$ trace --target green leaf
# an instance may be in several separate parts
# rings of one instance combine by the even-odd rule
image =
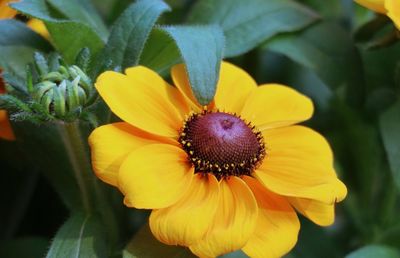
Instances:
[[[144,57],[141,64],[147,66],[146,61],[150,60],[149,56],[160,58],[161,65],[157,66],[164,68],[168,65],[179,62],[179,56],[176,54],[179,53],[186,66],[186,70],[188,74],[190,83],[194,94],[199,103],[206,106],[214,97],[219,76],[220,63],[223,56],[224,44],[224,36],[220,27],[213,25],[206,25],[204,26],[163,26],[158,28],[159,32],[154,33],[151,42],[149,39],[148,48],[152,48],[152,50],[148,50],[143,53]],[[168,40],[165,35],[169,36],[173,41]],[[154,63],[149,67],[155,67]],[[159,43],[156,39],[161,39]],[[160,50],[157,56],[157,50]]]
[[[154,29],[151,33],[144,49],[142,55],[140,59],[140,64],[150,68],[162,74],[166,74],[170,71],[167,70],[173,65],[181,61],[180,54],[178,49],[173,39],[166,34],[160,29]]]
[[[105,236],[105,231],[99,219],[92,215],[84,215],[80,213],[76,213],[71,216],[64,225],[60,228],[55,237],[47,254],[46,258],[62,258],[69,257],[73,258],[84,257],[108,257],[107,252],[107,244]]]
[[[14,239],[10,241],[2,241],[0,248],[0,257],[25,258],[38,257],[42,257],[45,255],[48,245],[48,240],[38,237],[26,237]]]
[[[226,38],[226,47],[225,56],[228,57],[236,56],[247,52],[278,33],[295,31],[301,29],[315,21],[318,17],[315,13],[306,7],[290,0],[250,0],[246,1],[238,0],[223,1],[217,0],[203,0],[196,3],[189,17],[189,22],[193,23],[210,24],[208,23],[218,24],[223,28]]]
[[[155,239],[150,230],[148,224],[145,224],[142,228],[134,237],[129,243],[126,247],[123,252],[123,258],[152,258],[157,257],[180,258],[192,258],[196,257],[187,249],[182,247],[174,246],[170,246],[163,244]]]
[[[364,84],[361,60],[349,34],[336,24],[328,22],[321,22],[307,28],[300,33],[291,33],[278,36],[265,43],[265,47],[275,52],[285,55],[296,62],[312,70],[333,90],[344,86],[347,91],[347,97],[359,103],[363,96],[363,92]]]
[[[67,0],[69,1],[61,0],[47,0],[50,4],[60,12],[71,20],[83,23],[89,26],[93,29],[100,35],[102,39],[106,39],[108,35],[108,30],[106,26],[97,12],[88,0]]]
[[[124,69],[128,67],[137,65],[147,39],[155,23],[160,15],[164,12],[169,10],[169,6],[160,0],[154,0],[150,1],[146,0],[139,0],[128,7],[115,23],[113,27],[102,57],[101,65],[105,66],[108,61],[113,68],[117,67]]]
[[[99,52],[103,48],[104,44],[97,32],[87,25],[81,22],[64,20],[58,19],[54,17],[54,14],[44,0],[23,0],[23,1],[11,4],[11,7],[28,16],[37,18],[44,21],[51,35],[52,41],[59,52],[63,54],[63,56],[68,63],[73,63],[77,55],[82,48],[88,47],[93,55]]]
[[[24,46],[0,46],[0,67],[5,71],[10,74],[15,75],[20,78],[25,78],[26,70],[25,72],[26,65],[32,62],[34,53],[38,50],[33,48]]]
[[[26,65],[32,62],[34,52],[39,50],[40,51],[47,52],[52,49],[51,45],[47,41],[27,27],[23,23],[16,20],[0,20],[0,66],[3,70],[12,75],[15,75],[20,78],[25,78]]]
[[[89,48],[94,57],[103,47],[104,43],[94,31],[85,25],[80,23],[66,21],[68,22],[56,23],[51,23],[53,22],[46,23],[49,31],[52,37],[52,39],[58,50],[63,56],[67,63],[73,64],[76,57],[79,52],[85,47]]]
[[[395,105],[382,114],[380,118],[380,128],[383,141],[386,152],[389,162],[393,178],[399,190],[400,190],[400,137],[399,133],[400,131],[400,100]]]
[[[345,258],[375,258],[379,257],[380,258],[400,258],[400,252],[397,250],[393,248],[380,245],[370,245],[363,247],[345,256]]]
[[[51,45],[46,40],[26,26],[25,24],[19,21],[12,19],[8,20],[0,20],[0,46],[25,46],[37,49],[38,50],[46,52],[52,49]]]

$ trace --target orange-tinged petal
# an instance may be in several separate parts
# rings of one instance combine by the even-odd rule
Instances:
[[[171,100],[174,93],[169,93],[175,89],[162,80],[153,80],[154,76],[148,76],[154,73],[148,69],[141,66],[127,69],[128,76],[120,73],[109,71],[105,72],[99,76],[96,83],[96,87],[99,93],[115,114],[125,121],[141,129],[157,135],[177,138],[178,131],[182,125],[182,116]]]
[[[385,4],[385,0],[356,0],[354,1],[361,5],[376,12],[382,13],[384,14],[386,13]],[[396,1],[398,0],[394,0]]]
[[[192,183],[186,195],[175,204],[167,208],[157,210],[153,210],[149,219],[151,230],[157,239],[162,242],[171,245],[179,245],[188,246],[202,239],[205,235],[215,215],[219,199],[219,185],[217,179],[211,174],[206,175],[196,174],[193,179]]]
[[[258,127],[258,129],[263,130],[270,128],[285,126],[301,122],[309,119],[313,113],[313,105],[311,100],[297,91],[286,86],[275,84],[267,84],[259,87],[252,91],[252,92],[247,99],[240,116]]]
[[[129,154],[121,166],[118,177],[118,184],[119,188],[125,195],[125,204],[130,207],[152,209],[165,208],[175,203],[185,195],[194,175],[193,169],[188,163],[186,153],[178,147],[172,145],[162,144],[151,144],[137,149]]]
[[[17,1],[5,0],[0,0],[0,19],[9,19],[14,17],[17,13],[18,12],[12,9],[7,5],[10,3],[15,2]]]
[[[200,257],[213,257],[240,249],[245,245],[254,231],[257,219],[258,211],[257,204],[253,194],[244,181],[237,177],[229,177],[231,178],[220,181],[220,197],[218,206],[213,223],[211,223],[207,234],[202,240],[195,244],[190,246],[191,251]]]
[[[95,173],[100,179],[109,184],[117,186],[118,172],[122,163],[128,155],[129,153],[138,148],[151,143],[158,143],[164,141],[170,141],[173,143],[171,139],[153,136],[147,133],[143,132],[127,123],[123,122],[106,125],[96,128],[89,137],[89,144],[91,148],[92,165]]]
[[[184,64],[179,64],[174,66],[173,66],[171,70],[171,76],[174,83],[189,104],[191,108],[194,112],[199,112],[202,110],[202,106],[198,103],[193,93],[186,70]]]
[[[229,112],[236,113],[240,113],[244,105],[246,99],[252,90],[256,89],[257,85],[253,78],[240,68],[234,65],[227,62],[222,62],[220,74],[215,97],[215,104],[218,109]]]
[[[289,252],[296,244],[300,225],[297,215],[286,199],[271,192],[261,185],[256,179],[246,176],[243,179],[251,189],[257,201],[259,209],[256,230],[247,243],[242,249],[249,257],[271,258],[280,257]]]
[[[323,226],[328,226],[333,224],[335,215],[334,208],[334,204],[327,204],[313,200],[301,198],[287,197],[291,205],[296,208],[296,210],[312,221],[318,225]]]
[[[400,30],[400,1],[398,0],[386,0],[385,2],[385,6],[387,10],[387,14],[389,18],[390,17],[398,29]]]
[[[8,119],[7,112],[4,110],[0,110],[0,138],[7,140],[15,140],[15,137],[11,127],[10,123]]]
[[[256,170],[256,175],[265,185],[270,190],[281,195],[306,198],[316,200],[327,204],[331,204],[343,200],[347,193],[347,189],[341,181],[337,179],[332,163],[332,152],[328,143],[323,137],[311,129],[301,126],[293,126],[289,127],[263,131],[263,135],[267,146],[267,155],[260,167]]]

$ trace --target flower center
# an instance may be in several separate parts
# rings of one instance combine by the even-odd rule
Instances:
[[[189,156],[189,159],[194,166],[196,173],[213,173],[219,179],[223,177],[232,176],[250,175],[254,170],[258,166],[265,156],[265,146],[262,134],[253,126],[249,123],[247,123],[239,117],[230,113],[205,111],[201,113],[191,115],[185,122],[181,131],[179,141]]]

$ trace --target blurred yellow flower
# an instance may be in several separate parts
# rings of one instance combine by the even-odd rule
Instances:
[[[295,210],[320,225],[331,225],[334,220],[334,204],[344,199],[347,192],[345,185],[338,179],[333,167],[333,157],[331,149],[324,137],[307,127],[294,125],[310,118],[313,112],[313,105],[310,99],[287,86],[272,84],[258,86],[246,72],[229,63],[222,62],[215,100],[207,107],[200,106],[194,97],[183,64],[172,68],[172,78],[176,87],[172,87],[153,71],[141,66],[126,69],[125,74],[109,71],[100,75],[96,84],[97,90],[114,113],[124,121],[99,127],[89,137],[94,171],[101,180],[118,188],[125,195],[124,202],[129,207],[151,209],[150,228],[156,238],[166,244],[187,246],[195,254],[201,257],[213,257],[240,249],[251,257],[279,257],[289,252],[296,243],[300,225]]]
[[[8,4],[14,2],[18,2],[18,0],[0,0],[0,19],[9,19],[14,18],[17,13],[18,12],[14,10],[9,7]],[[34,19],[30,19],[27,23],[27,26],[31,28],[31,29],[44,37],[44,38],[49,39],[49,34],[45,25],[42,21],[32,18]]]
[[[384,14],[388,16],[394,23],[399,30],[400,28],[400,1],[398,0],[355,0],[357,3],[376,12]]]
[[[17,13],[17,12],[9,7],[8,4],[16,1],[10,0],[0,0],[0,19],[9,19],[14,17]]]
[[[49,33],[45,25],[41,20],[35,19],[31,19],[27,22],[27,26],[31,28],[31,29],[39,34],[43,37],[47,39],[51,38],[50,37]]]

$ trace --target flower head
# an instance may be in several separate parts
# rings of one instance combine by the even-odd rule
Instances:
[[[194,98],[183,64],[172,68],[172,78],[176,87],[171,86],[153,71],[140,66],[127,69],[124,74],[109,71],[101,74],[95,87],[114,113],[124,121],[97,128],[89,137],[95,174],[102,180],[119,188],[124,195],[124,203],[130,207],[151,209],[150,228],[156,238],[166,244],[188,246],[192,252],[201,257],[213,257],[240,249],[252,257],[278,257],[284,255],[295,245],[300,225],[295,210],[320,225],[330,225],[334,219],[334,204],[344,198],[347,190],[343,183],[337,179],[333,166],[332,150],[324,137],[311,129],[296,124],[309,119],[314,111],[311,100],[291,88],[276,84],[258,85],[247,73],[232,64],[223,62],[214,100],[208,107],[201,107]]]
[[[394,23],[399,30],[400,28],[400,1],[396,0],[356,0],[354,1],[361,5],[376,12],[384,14],[388,16]]]

